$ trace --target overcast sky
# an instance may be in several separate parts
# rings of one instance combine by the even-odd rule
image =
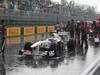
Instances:
[[[82,4],[90,5],[95,7],[98,12],[100,12],[100,0],[72,0],[74,1],[77,3]],[[56,1],[60,2],[62,0],[54,0],[52,1]],[[71,1],[71,0],[67,0],[67,1]]]

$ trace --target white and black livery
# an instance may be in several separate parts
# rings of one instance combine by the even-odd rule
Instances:
[[[63,53],[64,49],[64,45],[63,41],[62,41],[60,36],[56,33],[51,33],[54,35],[52,37],[45,39],[47,40],[40,41],[33,43],[29,42],[25,43],[24,48],[20,51],[19,52],[20,55],[29,56],[35,56],[48,57],[57,57],[61,55]]]

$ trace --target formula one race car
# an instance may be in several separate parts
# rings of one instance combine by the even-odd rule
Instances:
[[[45,57],[43,56],[48,57],[57,57],[61,55],[63,53],[64,49],[64,44],[59,35],[55,33],[53,33],[54,36],[50,38],[45,39],[47,40],[40,41],[33,43],[29,42],[25,44],[23,49],[20,51],[19,52],[20,55],[31,56],[29,55],[36,56],[40,56]]]

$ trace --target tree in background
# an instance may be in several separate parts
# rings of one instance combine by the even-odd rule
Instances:
[[[94,20],[96,15],[96,12],[94,7],[85,5],[80,5],[76,3],[73,1],[69,1],[69,2],[65,0],[61,0],[61,5],[63,5],[62,8],[64,8],[64,11],[61,12],[67,11],[66,15],[67,15],[72,19],[73,18],[77,20]]]

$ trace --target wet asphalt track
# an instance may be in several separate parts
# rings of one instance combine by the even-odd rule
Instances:
[[[6,75],[4,74],[9,75],[81,75],[93,62],[94,61],[100,56],[100,48],[94,48],[91,44],[89,47],[88,51],[86,55],[83,55],[79,53],[74,55],[69,56],[66,51],[65,55],[60,58],[55,58],[47,60],[41,59],[36,59],[38,60],[31,58],[26,59],[28,58],[23,58],[18,55],[18,51],[23,47],[24,42],[29,41],[33,41],[41,39],[44,39],[49,36],[46,35],[44,36],[39,35],[34,37],[33,36],[20,38],[10,38],[6,39],[6,46],[5,57],[0,58],[0,70],[1,68],[0,73],[0,75]]]

